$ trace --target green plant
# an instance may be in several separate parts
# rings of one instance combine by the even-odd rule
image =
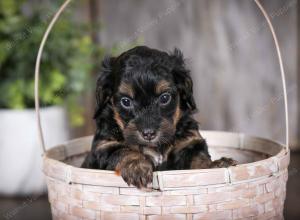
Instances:
[[[94,84],[91,73],[99,63],[95,63],[92,58],[96,53],[99,60],[107,50],[93,43],[90,36],[90,26],[76,21],[72,16],[72,10],[67,10],[55,25],[50,34],[44,50],[41,65],[39,94],[40,92],[40,105],[44,107],[46,106],[66,104],[69,110],[71,118],[71,122],[74,126],[83,124],[82,113],[84,109],[78,104],[78,97],[89,88],[92,92]],[[17,109],[34,108],[34,73],[35,61],[40,42],[47,26],[58,7],[59,6],[51,1],[45,8],[38,6],[31,8],[31,12],[26,14],[22,9],[24,5],[29,4],[22,0],[0,0],[0,104],[0,108]],[[112,54],[119,52],[116,45],[111,50]]]
[[[33,92],[34,84],[34,71],[35,61],[39,45],[50,18],[53,14],[55,5],[49,5],[53,8],[34,8],[30,15],[25,15],[21,7],[25,4],[20,0],[0,0],[0,102],[0,108],[19,109],[30,108],[34,107],[34,96]],[[61,105],[65,102],[75,107],[75,97],[87,88],[85,86],[90,84],[90,73],[93,67],[91,57],[95,50],[100,50],[92,42],[89,36],[88,26],[75,22],[67,12],[57,23],[50,35],[43,54],[41,66],[40,81],[40,100],[41,106]],[[80,111],[79,107],[72,110],[78,115]]]

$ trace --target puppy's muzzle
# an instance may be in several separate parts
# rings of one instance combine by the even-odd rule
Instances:
[[[147,141],[151,141],[155,139],[157,136],[157,132],[153,129],[145,129],[140,132],[142,137],[143,137],[143,139]]]

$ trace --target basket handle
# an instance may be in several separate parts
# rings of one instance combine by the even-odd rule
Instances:
[[[40,64],[43,51],[45,44],[52,29],[54,25],[58,19],[61,14],[65,9],[71,1],[72,0],[66,0],[62,6],[61,6],[52,19],[43,36],[38,52],[35,68],[35,83],[34,87],[35,101],[35,107],[37,122],[38,128],[38,132],[40,143],[42,149],[42,153],[43,155],[46,151],[45,143],[42,126],[41,125],[40,111],[39,96],[39,80]]]
[[[55,14],[45,32],[40,45],[36,61],[35,70],[35,106],[39,138],[41,147],[44,155],[46,151],[45,143],[42,126],[41,125],[40,111],[39,100],[39,80],[40,64],[43,51],[45,44],[52,29],[54,25],[58,19],[61,14],[69,4],[72,0],[66,0],[64,3]],[[269,16],[261,4],[259,0],[254,0],[256,4],[264,16],[267,22],[271,32],[275,45],[279,63],[280,67],[281,76],[283,92],[284,97],[285,117],[285,130],[286,140],[285,147],[286,151],[289,151],[289,132],[288,111],[287,96],[286,85],[285,74],[282,60],[281,51],[279,45],[278,40]]]
[[[289,126],[288,107],[287,91],[286,86],[286,78],[283,64],[281,52],[280,47],[278,41],[278,39],[271,21],[269,16],[268,14],[262,5],[259,0],[254,0],[256,4],[262,13],[268,24],[268,26],[270,30],[275,44],[278,60],[280,66],[280,70],[282,83],[283,94],[284,100],[285,123],[285,134],[286,138],[285,147],[286,151],[289,151]]]

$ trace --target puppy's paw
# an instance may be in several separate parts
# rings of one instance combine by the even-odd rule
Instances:
[[[231,166],[235,166],[239,163],[235,160],[234,160],[231,158],[221,157],[223,158],[221,158],[218,160],[213,161],[211,165],[212,168],[226,168]]]
[[[151,162],[148,161],[143,159],[144,160],[135,160],[129,161],[121,167],[120,172],[120,174],[124,180],[128,185],[133,185],[140,189],[142,189],[146,190],[152,182],[153,176],[153,168]]]

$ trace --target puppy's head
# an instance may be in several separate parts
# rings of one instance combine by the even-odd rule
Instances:
[[[126,143],[132,145],[154,147],[171,144],[174,138],[177,123],[183,113],[190,112],[196,108],[192,92],[192,81],[188,71],[185,66],[181,52],[176,49],[170,54],[143,46],[139,46],[128,51],[115,58],[108,58],[103,61],[103,65],[102,72],[97,82],[97,88],[96,92],[97,106],[95,117],[101,114],[102,111],[108,103],[113,108],[114,119],[121,130]]]

